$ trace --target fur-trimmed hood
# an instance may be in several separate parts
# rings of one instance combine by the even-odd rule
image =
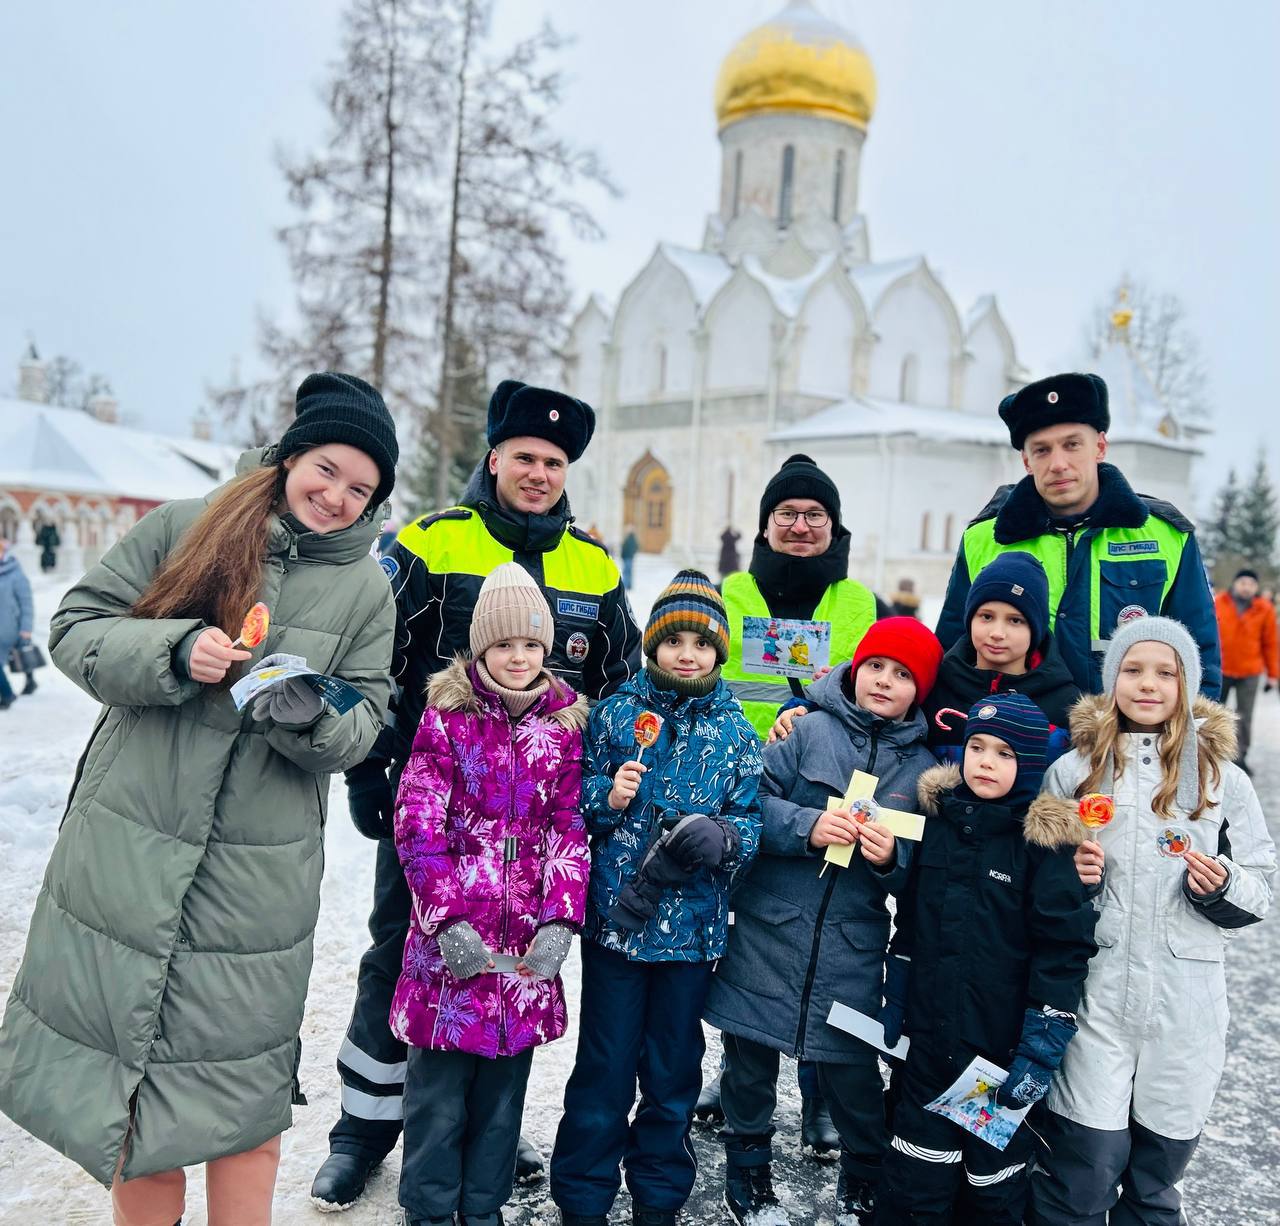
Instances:
[[[1075,846],[1084,840],[1086,829],[1078,817],[1076,802],[1042,792],[1032,803],[1022,821],[1024,839],[1029,845],[1050,849]],[[940,813],[943,801],[952,794],[962,781],[961,769],[953,764],[944,764],[926,770],[918,782],[918,793],[921,806],[926,816],[936,818]]]
[[[1224,706],[1201,695],[1197,695],[1193,702],[1192,712],[1196,723],[1199,747],[1220,768],[1235,760],[1237,749],[1236,716]],[[1109,695],[1085,695],[1073,706],[1070,717],[1070,725],[1073,747],[1086,757],[1090,755],[1099,737],[1102,721],[1109,708],[1111,700]]]
[[[444,669],[429,677],[427,692],[427,705],[442,711],[459,711],[471,714],[480,714],[485,708],[485,702],[475,689],[469,670],[472,662],[467,656],[459,655]],[[562,693],[557,696],[554,685],[531,707],[531,711],[570,730],[580,730],[586,727],[588,712],[587,697],[579,695],[565,682],[557,679],[554,683],[560,686]],[[544,671],[540,676],[548,678],[552,675]]]

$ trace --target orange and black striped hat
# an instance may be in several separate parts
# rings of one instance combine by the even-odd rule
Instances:
[[[653,660],[658,645],[667,635],[684,630],[692,631],[703,637],[715,647],[718,663],[722,664],[728,659],[729,635],[725,606],[720,594],[709,577],[701,571],[687,569],[679,571],[654,603],[644,634],[643,646],[646,656]]]

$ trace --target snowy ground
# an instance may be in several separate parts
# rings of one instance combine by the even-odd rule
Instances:
[[[295,1109],[295,1127],[286,1134],[276,1201],[275,1222],[361,1226],[397,1223],[398,1154],[376,1173],[364,1201],[338,1219],[321,1217],[310,1208],[307,1193],[312,1175],[327,1151],[326,1132],[337,1115],[338,1087],[333,1065],[354,995],[356,965],[366,941],[365,921],[372,889],[373,847],[344,820],[346,796],[340,779],[334,783],[327,839],[327,867],[304,1034],[302,1082],[311,1105]],[[1259,1226],[1280,1221],[1280,1189],[1271,1173],[1280,1157],[1280,1003],[1274,993],[1274,967],[1280,963],[1280,924],[1274,920],[1244,932],[1233,945],[1227,974],[1233,1003],[1231,1057],[1210,1125],[1187,1182],[1187,1205],[1196,1226]],[[52,669],[45,669],[39,691],[0,716],[0,999],[6,999],[20,959],[30,912],[53,841],[73,770],[96,712],[90,700]],[[0,1118],[0,1223],[4,1226],[109,1226],[108,1195],[79,1168]],[[794,1222],[831,1226],[834,1210],[834,1171],[800,1157],[798,1150],[798,1097],[790,1068],[781,1075],[776,1183]],[[552,1142],[577,1038],[571,1034],[536,1054],[525,1119],[526,1132],[546,1153]],[[1274,811],[1280,796],[1280,705],[1273,694],[1259,696],[1254,749],[1255,778],[1265,806]],[[685,1221],[711,1223],[728,1221],[719,1203],[724,1158],[712,1132],[700,1128],[695,1136],[701,1170]],[[558,1221],[542,1183],[517,1194],[505,1217],[514,1226],[551,1226]],[[672,568],[643,558],[637,567],[635,605],[642,616]],[[199,1170],[190,1172],[188,1226],[205,1226]],[[60,593],[36,580],[40,641]],[[576,952],[564,972],[575,1016],[578,967]],[[719,1046],[711,1033],[705,1068],[711,1073],[718,1062]],[[614,1220],[626,1221],[624,1193]],[[1279,814],[1272,819],[1272,832],[1280,835]]]

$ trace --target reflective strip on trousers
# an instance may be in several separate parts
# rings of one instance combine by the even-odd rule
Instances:
[[[896,1135],[892,1138],[891,1148],[922,1161],[940,1164],[957,1164],[963,1161],[962,1151],[946,1151],[930,1149],[904,1140]]]
[[[343,1110],[353,1117],[371,1120],[401,1121],[404,1117],[402,1095],[374,1096],[355,1089],[346,1085],[342,1085],[341,1100]]]
[[[338,1062],[366,1080],[379,1085],[389,1085],[402,1086],[406,1076],[407,1062],[387,1063],[376,1060],[354,1044],[348,1036],[344,1040],[338,1056]]]
[[[725,679],[725,683],[733,695],[741,702],[762,702],[780,706],[793,696],[788,686],[768,683]]]
[[[988,1186],[1006,1180],[1025,1168],[1026,1163],[1020,1163],[989,1175],[976,1175],[966,1170],[966,1176],[969,1183],[976,1187]]]

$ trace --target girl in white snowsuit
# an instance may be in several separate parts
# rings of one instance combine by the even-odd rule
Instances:
[[[1121,627],[1110,641],[1103,665],[1104,695],[1082,699],[1072,713],[1073,750],[1049,768],[1044,791],[1081,800],[1081,815],[1108,807],[1096,797],[1111,797],[1115,816],[1076,852],[1081,879],[1095,890],[1097,953],[1090,963],[1075,1037],[1046,1100],[1045,1138],[1049,1151],[1033,1178],[1030,1221],[1040,1226],[1152,1226],[1180,1221],[1180,1184],[1207,1118],[1224,1068],[1228,1010],[1224,969],[1225,945],[1233,931],[1261,920],[1271,900],[1276,852],[1250,779],[1235,764],[1234,720],[1225,708],[1197,695],[1201,677],[1200,653],[1186,628],[1171,619],[1144,616]]]

